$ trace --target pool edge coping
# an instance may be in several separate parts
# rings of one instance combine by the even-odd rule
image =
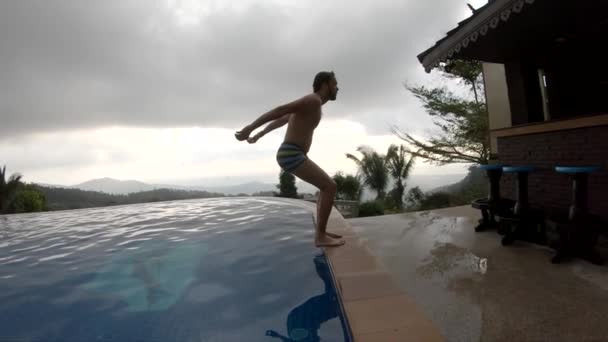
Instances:
[[[328,223],[327,230],[344,236],[346,244],[340,247],[322,247],[323,253],[329,262],[332,278],[343,314],[352,340],[357,342],[368,341],[446,341],[438,329],[416,303],[414,299],[397,286],[392,276],[363,240],[358,237],[350,225],[343,217],[337,209],[333,207]],[[281,198],[280,201],[298,205],[312,211],[312,214],[316,221],[316,204],[308,201]]]

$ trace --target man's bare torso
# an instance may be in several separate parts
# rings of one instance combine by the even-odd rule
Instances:
[[[320,121],[322,116],[321,105],[322,103],[316,94],[307,95],[315,98],[313,99],[318,99],[318,105],[311,106],[307,109],[302,111],[290,114],[287,130],[285,136],[284,141],[298,145],[307,153],[309,152],[312,142],[313,134]]]

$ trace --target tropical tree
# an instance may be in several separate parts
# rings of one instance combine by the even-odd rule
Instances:
[[[0,170],[0,213],[7,213],[8,209],[10,203],[15,196],[21,182],[20,181],[22,177],[20,174],[15,174],[11,175],[7,182],[6,175],[6,165]]]
[[[356,150],[362,154],[361,160],[352,154],[347,153],[346,157],[354,161],[358,167],[358,174],[364,185],[377,192],[377,200],[384,200],[386,193],[386,188],[388,184],[388,171],[386,165],[386,159],[384,155],[379,154],[368,146],[359,146]]]
[[[455,60],[442,65],[439,69],[444,77],[456,80],[463,84],[468,92],[465,96],[458,95],[444,87],[428,88],[424,86],[415,86],[405,85],[408,90],[422,102],[423,106],[439,130],[425,142],[402,130],[395,126],[392,127],[393,132],[413,148],[412,154],[434,164],[443,165],[451,163],[464,163],[487,164],[490,158],[489,126],[486,106],[483,96],[483,84],[481,63],[474,61],[461,61]]]
[[[415,159],[404,145],[399,146],[392,144],[389,148],[386,157],[386,163],[389,174],[395,182],[395,185],[391,193],[397,209],[402,210],[403,208],[403,199],[407,180],[413,167]]]
[[[337,187],[336,199],[340,200],[344,200],[359,201],[362,191],[361,181],[360,183],[359,177],[351,175],[345,175],[341,172],[337,172],[332,178],[336,183]]]
[[[416,187],[410,188],[406,196],[406,203],[408,207],[408,209],[413,210],[417,210],[423,200],[424,200],[425,196],[422,190],[417,186]]]
[[[298,198],[296,183],[296,179],[294,175],[281,169],[280,177],[279,175],[280,183],[276,186],[279,191],[278,197]]]

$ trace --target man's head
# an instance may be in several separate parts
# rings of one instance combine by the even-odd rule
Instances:
[[[321,95],[326,95],[329,100],[336,100],[338,90],[336,78],[334,72],[322,71],[317,74],[314,79],[313,84],[313,91]]]

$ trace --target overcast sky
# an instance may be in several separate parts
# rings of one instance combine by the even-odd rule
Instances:
[[[365,143],[384,153],[390,144],[402,142],[390,133],[389,123],[422,137],[434,126],[416,99],[404,89],[403,82],[433,85],[442,81],[436,74],[426,74],[415,57],[471,13],[464,0],[369,0],[365,1],[329,0],[190,0],[135,0],[79,1],[9,0],[0,3],[0,165],[6,164],[9,173],[20,172],[26,181],[71,185],[94,178],[108,177],[156,182],[186,183],[212,179],[222,184],[247,180],[275,181],[279,171],[274,155],[286,128],[271,133],[254,145],[236,141],[233,133],[268,110],[312,91],[312,79],[319,70],[335,70],[340,88],[337,101],[327,103],[309,156],[330,174],[340,170],[354,174],[355,164],[343,156]],[[414,173],[464,173],[464,166],[454,165],[441,169],[419,162]],[[468,1],[478,8],[485,0]]]

